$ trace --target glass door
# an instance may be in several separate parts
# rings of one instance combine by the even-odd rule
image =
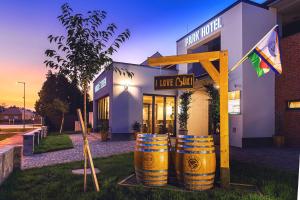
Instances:
[[[143,98],[143,121],[142,132],[145,133],[151,133],[164,134],[168,133],[173,136],[175,136],[176,130],[176,100],[174,96],[162,96],[148,95],[144,95]]]
[[[145,133],[151,133],[153,132],[152,127],[153,123],[152,122],[153,118],[152,115],[153,97],[151,96],[143,96],[143,117],[142,132]]]
[[[175,116],[176,118],[175,111],[175,97],[166,97],[165,104],[166,119],[165,120],[166,132],[170,134],[171,136],[175,136]]]
[[[154,123],[154,132],[160,134],[164,134],[165,132],[165,110],[164,97],[160,96],[155,96],[155,100],[154,117],[155,118]]]

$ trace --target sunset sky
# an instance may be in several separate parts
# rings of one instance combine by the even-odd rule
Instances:
[[[34,104],[38,97],[38,93],[45,79],[45,74],[47,70],[43,62],[45,58],[44,53],[45,49],[49,48],[49,43],[46,37],[50,34],[58,35],[64,33],[64,30],[56,18],[60,13],[60,7],[64,2],[69,2],[74,11],[84,13],[90,10],[105,10],[108,14],[107,22],[115,22],[121,31],[128,27],[132,34],[130,39],[125,43],[114,57],[116,61],[136,63],[140,63],[148,57],[157,51],[164,55],[171,55],[176,54],[176,40],[235,1],[233,0],[220,0],[216,1],[204,0],[199,1],[191,0],[147,0],[143,1],[139,0],[77,0],[71,1],[51,0],[0,0],[0,104],[23,106],[23,86],[16,82],[21,81],[26,81],[26,101],[27,107],[33,109]]]

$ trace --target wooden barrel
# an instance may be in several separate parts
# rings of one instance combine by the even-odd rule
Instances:
[[[175,185],[177,182],[176,174],[175,163],[175,155],[176,151],[175,146],[175,138],[169,136],[168,141],[169,152],[168,159],[169,163],[168,164],[168,183],[172,185]]]
[[[176,138],[175,151],[175,167],[177,182],[178,185],[183,185],[183,153],[182,155],[181,150],[183,150],[183,139],[181,139],[181,135],[180,135]]]
[[[168,139],[167,135],[155,134],[138,134],[137,136],[135,149],[134,154],[134,159],[136,178],[139,183],[150,186],[162,186],[167,184],[168,174]]]
[[[181,176],[182,180],[181,180],[185,188],[191,190],[205,190],[213,188],[216,166],[216,162],[215,149],[213,140],[212,136],[201,136],[183,135],[179,135],[178,138],[178,143],[176,154],[179,159],[178,162],[183,162],[177,164],[181,164],[181,168],[178,168],[180,173],[182,172]]]

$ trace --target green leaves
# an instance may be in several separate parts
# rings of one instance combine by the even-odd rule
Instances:
[[[187,129],[187,123],[189,116],[188,111],[190,108],[190,104],[192,99],[191,97],[193,93],[194,92],[184,92],[184,93],[180,95],[180,109],[179,116],[178,114],[180,127],[182,129]]]
[[[54,44],[55,49],[49,49],[44,52],[47,58],[45,61],[46,67],[52,68],[57,70],[71,79],[78,79],[75,81],[81,84],[91,82],[96,74],[97,74],[102,70],[112,70],[125,76],[133,77],[133,74],[126,69],[112,66],[113,61],[111,57],[131,35],[128,29],[121,33],[117,34],[117,27],[114,23],[110,23],[104,27],[103,23],[106,18],[107,14],[105,11],[96,10],[87,12],[86,16],[80,13],[74,13],[70,6],[67,4],[63,4],[61,8],[62,14],[57,17],[66,31],[66,35],[58,36],[49,35],[48,38],[49,42]]]

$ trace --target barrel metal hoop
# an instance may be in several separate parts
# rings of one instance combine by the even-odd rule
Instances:
[[[144,172],[168,172],[168,170],[148,170],[135,168],[135,170],[143,173]]]
[[[137,137],[140,138],[168,138],[168,135],[162,134],[138,134]]]
[[[166,144],[137,144],[137,146],[147,147],[152,146],[161,146],[168,147],[168,145]]]
[[[193,138],[191,139],[196,138],[214,138],[210,135],[206,136],[202,136],[188,135],[178,135],[177,138]]]
[[[205,179],[196,180],[194,179],[188,179],[188,181],[185,177],[184,180],[187,182],[205,182],[214,181],[214,176],[213,178]]]
[[[175,151],[178,153],[185,154],[208,154],[215,153],[215,150],[209,151],[190,151],[180,150]]]
[[[178,142],[185,143],[204,143],[213,142],[213,140],[195,140],[183,139],[179,139]]]
[[[204,186],[213,186],[213,183],[205,184],[191,184],[185,183],[184,185],[190,188],[193,188],[195,186],[201,186],[199,187]]]
[[[213,145],[203,146],[199,146],[185,145],[178,145],[178,147],[189,148],[211,148],[216,146]]]
[[[191,176],[212,176],[213,175],[214,177],[215,173],[216,172],[211,172],[213,173],[200,174],[188,173],[184,173],[184,175]]]
[[[168,149],[156,149],[158,150],[154,149],[146,149],[136,148],[137,151],[142,152],[168,152]]]
[[[137,176],[141,178],[146,178],[144,176],[153,178],[166,177],[167,179],[168,175],[157,175],[157,176],[145,174],[137,174]]]

